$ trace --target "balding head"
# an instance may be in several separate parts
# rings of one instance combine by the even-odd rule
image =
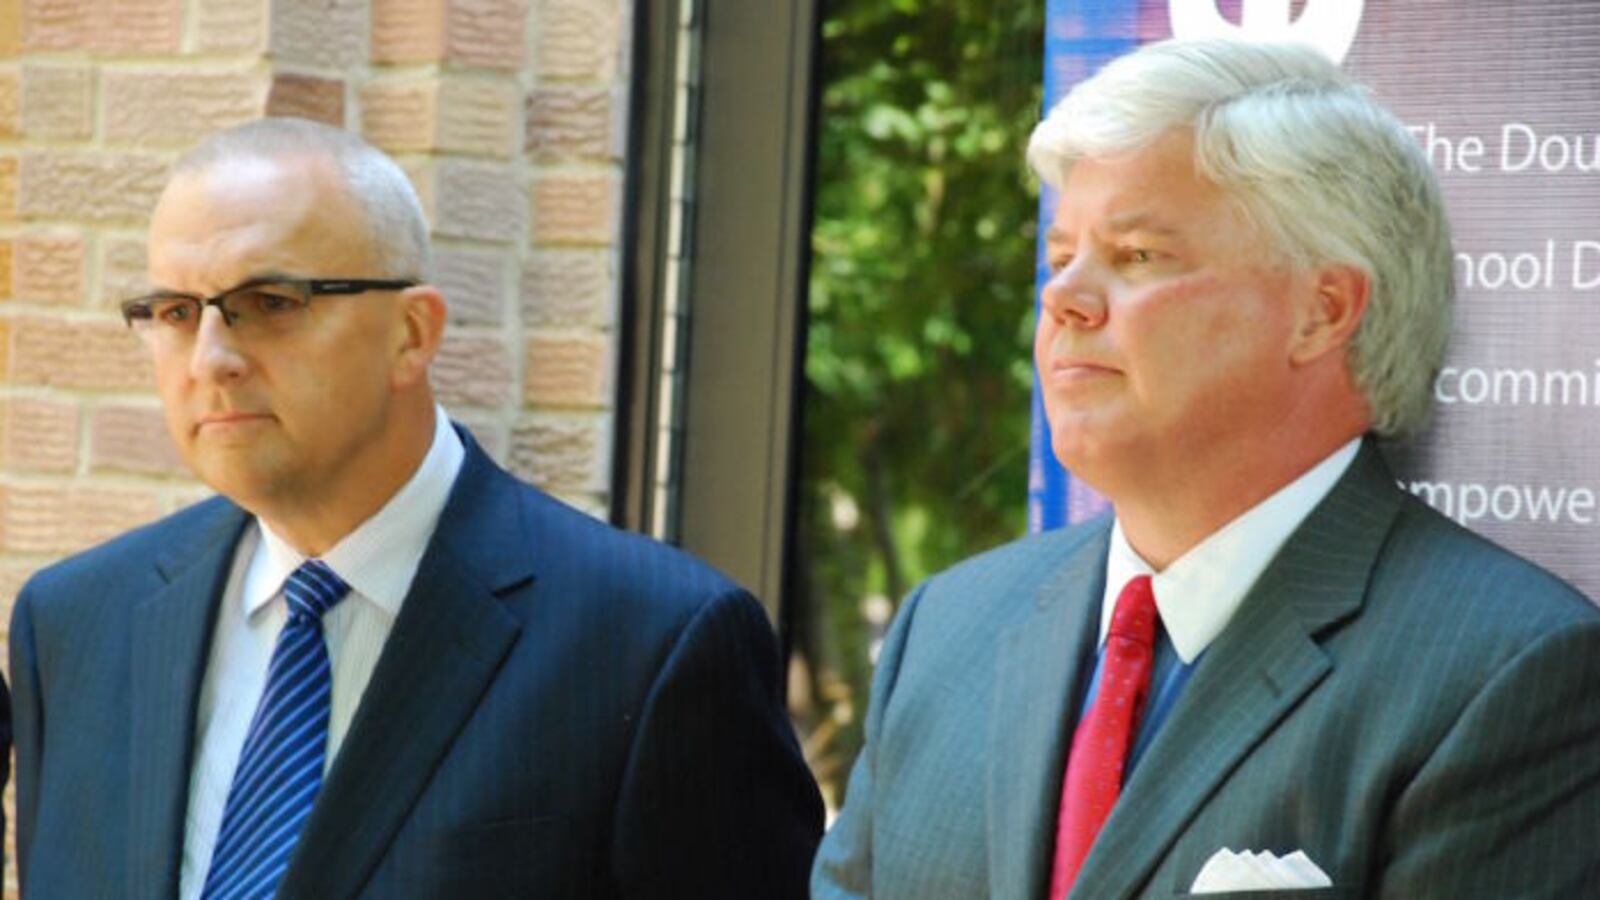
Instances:
[[[407,176],[391,158],[354,134],[316,122],[295,118],[262,118],[211,135],[177,161],[172,170],[172,180],[196,175],[230,161],[314,157],[330,160],[338,172],[339,179],[362,212],[374,259],[382,276],[427,281],[432,275],[427,223],[419,200]]]

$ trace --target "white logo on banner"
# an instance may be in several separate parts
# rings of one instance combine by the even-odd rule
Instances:
[[[1314,47],[1336,62],[1342,62],[1353,43],[1362,15],[1365,0],[1308,0],[1299,18],[1291,18],[1291,0],[1243,0],[1241,24],[1237,25],[1227,20],[1218,9],[1217,0],[1169,0],[1169,12],[1172,30],[1176,37],[1188,39],[1226,37],[1241,37],[1253,40],[1298,42]]]

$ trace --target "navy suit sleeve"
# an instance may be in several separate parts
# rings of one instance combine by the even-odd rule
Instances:
[[[38,692],[33,633],[28,589],[24,588],[14,607],[9,631],[9,663],[14,695],[7,695],[5,706],[5,736],[7,745],[15,741],[16,759],[15,823],[18,881],[25,889],[27,873],[26,867],[32,841],[34,821],[37,808],[38,768],[42,746],[42,709]]]
[[[0,677],[0,793],[3,793],[10,777],[10,753],[12,741],[11,708],[9,689],[4,679]],[[5,820],[3,809],[0,809],[0,881],[3,881],[5,864],[4,846]]]
[[[1384,897],[1483,897],[1556,898],[1590,896],[1600,882],[1600,853],[1595,846],[1596,826],[1600,819],[1600,679],[1600,623],[1590,622],[1546,635],[1525,648],[1487,684],[1459,716],[1445,738],[1399,798],[1384,855],[1390,858],[1372,895]]]
[[[764,898],[804,898],[806,874],[821,831],[822,813],[819,793],[803,760],[782,702],[775,641],[763,611],[750,595],[736,591],[711,600],[695,614],[670,652],[650,690],[639,721],[619,793],[613,859],[625,897]]]
[[[817,900],[847,900],[872,896],[872,841],[876,782],[875,757],[891,692],[898,677],[908,631],[923,589],[919,587],[902,606],[882,645],[874,672],[865,725],[865,742],[852,768],[843,809],[823,842],[816,859],[811,879],[812,896]]]

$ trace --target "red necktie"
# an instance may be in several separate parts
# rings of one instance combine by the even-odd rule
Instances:
[[[1124,767],[1150,688],[1157,614],[1149,575],[1141,575],[1129,581],[1118,597],[1104,648],[1096,697],[1076,728],[1062,790],[1050,894],[1051,900],[1063,900],[1071,889],[1084,861],[1120,793]]]

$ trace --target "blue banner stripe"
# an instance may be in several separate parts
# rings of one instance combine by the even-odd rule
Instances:
[[[1044,71],[1044,100],[1046,112],[1075,85],[1107,62],[1133,49],[1138,43],[1140,0],[1046,0]],[[1036,372],[1033,391],[1033,416],[1028,487],[1028,524],[1031,532],[1058,528],[1074,520],[1069,499],[1073,492],[1069,474],[1063,469],[1054,456]],[[1036,259],[1036,299],[1049,275],[1043,236],[1056,204],[1055,192],[1046,187],[1041,191]]]

